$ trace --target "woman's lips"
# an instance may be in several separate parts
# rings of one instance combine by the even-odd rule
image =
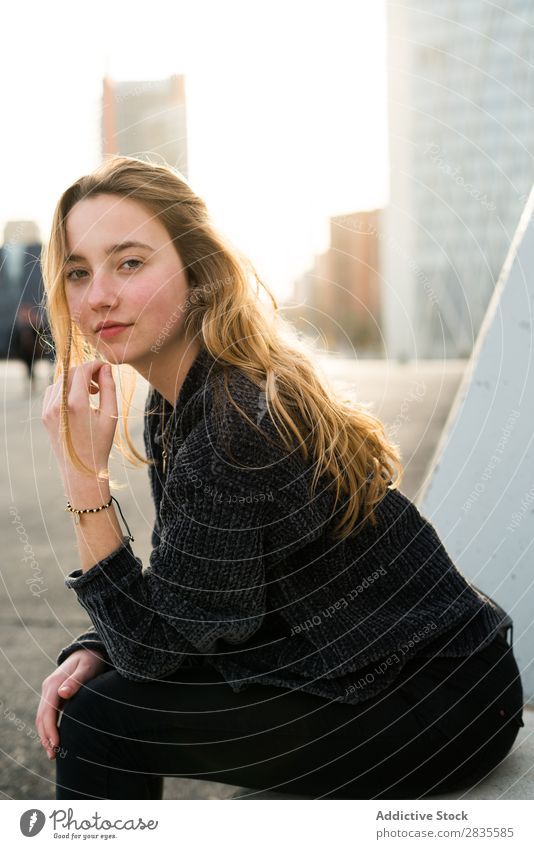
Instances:
[[[132,325],[114,325],[112,326],[104,327],[97,333],[101,336],[105,338],[112,337],[131,326]]]

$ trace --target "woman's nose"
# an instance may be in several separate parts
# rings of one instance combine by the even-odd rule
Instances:
[[[87,300],[90,307],[95,308],[109,307],[117,302],[119,295],[117,288],[117,284],[110,273],[105,271],[101,271],[95,273],[88,289]]]

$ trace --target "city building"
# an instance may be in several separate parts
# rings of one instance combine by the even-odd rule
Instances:
[[[169,79],[138,81],[115,81],[108,77],[103,80],[102,115],[101,123],[103,156],[118,154],[146,158],[156,161],[160,158],[187,178],[188,174],[186,109],[185,77],[181,75],[172,75]]]
[[[295,297],[302,305],[301,313],[306,322],[311,323],[307,328],[302,322],[298,323],[299,329],[311,336],[313,327],[320,333],[326,346],[331,350],[359,356],[382,356],[379,261],[380,255],[381,210],[370,210],[335,216],[330,219],[330,245],[326,251],[316,256],[313,268],[308,270],[297,282],[295,288]]]
[[[469,357],[534,179],[534,60],[534,6],[527,0],[511,0],[505,5],[476,0],[388,0],[388,34],[390,201],[384,217],[384,238],[381,242],[381,265],[383,272],[383,323],[387,356],[399,359]]]

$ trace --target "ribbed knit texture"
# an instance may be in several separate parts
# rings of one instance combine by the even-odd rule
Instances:
[[[169,451],[166,478],[162,478],[160,417],[145,415],[144,439],[147,455],[159,464],[148,471],[156,512],[149,563],[145,569],[125,536],[120,546],[84,573],[78,568],[64,579],[88,613],[94,627],[60,652],[58,664],[79,647],[99,649],[122,676],[139,682],[163,678],[184,665],[213,664],[237,692],[251,681],[299,690],[356,705],[392,685],[406,662],[416,656],[464,657],[488,645],[502,621],[502,613],[467,581],[451,560],[432,525],[400,490],[389,490],[377,508],[377,523],[336,542],[331,536],[333,499],[332,483],[323,478],[314,497],[310,498],[311,464],[302,460],[299,450],[284,450],[259,389],[237,368],[229,369],[229,388],[238,405],[278,444],[273,445],[244,421],[232,404],[215,405],[215,389],[222,386],[222,367],[202,348],[184,379],[171,421],[172,406],[151,388],[144,413],[165,403],[165,436]]]

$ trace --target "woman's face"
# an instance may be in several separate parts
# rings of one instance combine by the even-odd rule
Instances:
[[[110,362],[131,364],[144,374],[150,371],[150,365],[156,356],[165,359],[165,352],[172,356],[173,348],[183,344],[183,326],[188,288],[188,281],[180,258],[165,228],[156,217],[136,201],[118,196],[103,194],[77,202],[69,213],[66,222],[67,246],[69,259],[65,273],[65,292],[71,316],[86,339]],[[125,328],[99,332],[98,327],[102,322],[126,324]]]

